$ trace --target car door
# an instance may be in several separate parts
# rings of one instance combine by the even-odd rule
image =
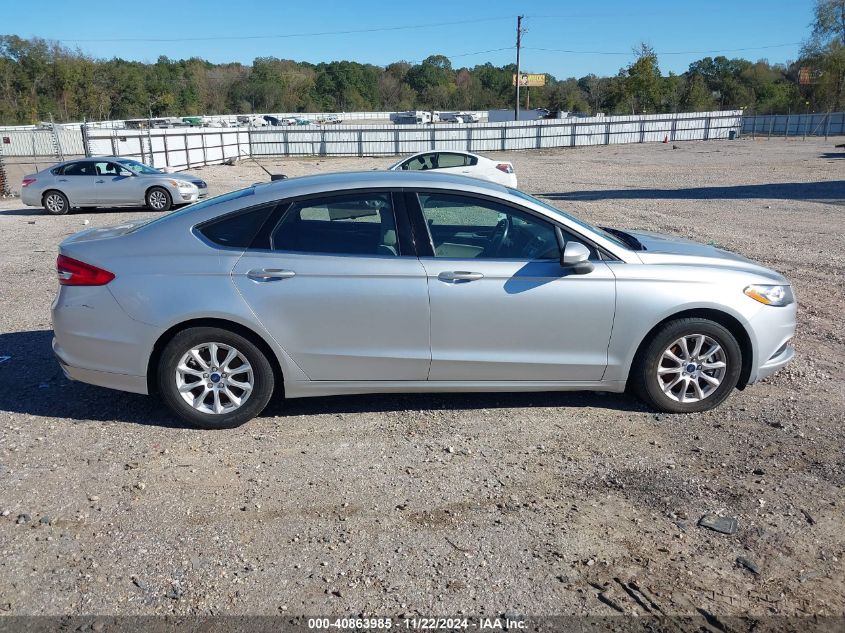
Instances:
[[[399,208],[389,191],[321,195],[291,201],[279,219],[237,263],[233,271],[234,282],[262,324],[312,381],[426,381],[430,362],[429,303],[425,272],[407,236],[407,220],[400,196],[396,196]]]
[[[429,376],[430,381],[600,381],[607,365],[607,351],[615,310],[615,279],[609,267],[596,255],[592,272],[579,275],[560,266],[560,247],[553,223],[530,212],[481,197],[438,192],[420,192],[408,200],[418,214],[417,226],[429,232],[433,256],[420,258],[427,273],[430,300],[432,361]],[[564,240],[577,240],[576,236],[564,231]]]
[[[113,161],[95,161],[94,165],[97,176],[95,180],[96,188],[96,196],[99,203],[105,205],[114,205],[129,204],[137,201],[135,182],[131,173],[127,170]]]
[[[67,196],[71,206],[96,204],[96,173],[93,162],[85,160],[66,164],[60,174],[56,174],[56,186]]]

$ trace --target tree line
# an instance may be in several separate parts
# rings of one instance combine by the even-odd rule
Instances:
[[[53,117],[58,121],[73,121],[259,112],[392,111],[415,109],[474,110],[513,107],[512,64],[497,67],[490,63],[456,69],[447,57],[433,54],[420,63],[396,62],[383,67],[346,60],[315,64],[271,57],[256,58],[251,65],[237,63],[213,64],[202,59],[172,60],[163,56],[154,63],[94,58],[53,41],[0,35],[0,124],[30,124]],[[816,0],[813,28],[798,60],[783,64],[720,56],[700,58],[682,74],[661,73],[657,54],[645,43],[632,52],[632,61],[615,75],[559,79],[547,74],[547,86],[530,89],[530,106],[575,112],[617,114],[699,111],[742,108],[753,113],[822,112],[845,110],[845,0]]]

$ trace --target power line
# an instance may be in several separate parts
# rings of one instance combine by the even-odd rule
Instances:
[[[450,55],[445,55],[437,53],[432,54],[449,59],[453,59],[458,58],[476,55],[490,53],[512,50],[516,47],[513,46],[508,46],[500,48],[469,52]],[[422,62],[425,60],[398,60],[398,63],[403,62],[411,64],[417,64]]]
[[[512,20],[511,16],[502,16],[500,17],[478,18],[465,20],[433,23],[345,30],[301,33],[291,33],[268,35],[234,36],[215,36],[164,38],[48,38],[64,42],[84,43],[105,42],[168,42],[201,41],[224,41],[274,39],[279,39],[368,33],[432,28],[446,26],[472,24],[495,21]]]
[[[655,52],[656,55],[677,55],[700,54],[710,54],[740,52],[758,50],[781,48],[803,44],[800,42],[788,43],[755,47],[751,47],[727,49],[677,51],[671,51]],[[575,54],[604,55],[620,55],[629,56],[633,54],[630,50],[625,52],[615,51],[580,50],[564,49],[559,49],[535,47],[523,47],[524,49],[529,50]]]

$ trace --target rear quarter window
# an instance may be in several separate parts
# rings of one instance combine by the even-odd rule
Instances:
[[[233,213],[207,222],[197,227],[197,231],[210,241],[220,246],[232,248],[249,248],[252,244],[261,229],[277,205],[273,203],[258,207]]]

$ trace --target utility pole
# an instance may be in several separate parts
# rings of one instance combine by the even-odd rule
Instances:
[[[516,94],[514,111],[515,121],[519,121],[520,93],[520,83],[521,79],[520,74],[520,54],[522,29],[521,24],[524,16],[520,15],[517,18],[516,58]]]

